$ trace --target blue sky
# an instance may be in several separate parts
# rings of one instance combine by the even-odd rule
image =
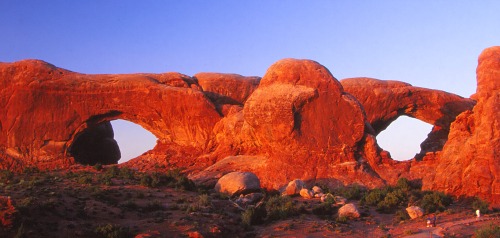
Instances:
[[[500,1],[430,1],[176,1],[103,1],[73,0],[43,1],[1,0],[0,5],[0,61],[10,62],[28,58],[41,59],[63,68],[83,73],[179,72],[190,75],[200,72],[220,72],[262,76],[270,65],[279,59],[291,57],[313,59],[327,67],[337,79],[363,76],[404,81],[416,86],[442,90],[468,97],[476,91],[475,71],[478,56],[484,48],[500,44],[500,13]],[[394,155],[403,153],[399,158],[408,158],[418,152],[419,145],[429,131],[431,127],[402,118],[390,126],[387,131],[394,130],[395,135],[384,138],[384,132],[378,138],[380,144]],[[113,123],[124,157],[132,150],[144,151],[142,135],[125,122]],[[121,145],[120,139],[128,131],[134,131],[130,137],[139,141]]]

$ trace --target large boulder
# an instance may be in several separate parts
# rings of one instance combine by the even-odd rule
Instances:
[[[360,217],[360,213],[358,209],[355,204],[349,203],[344,205],[338,210],[338,215],[339,217],[358,218]]]
[[[284,195],[291,196],[295,195],[300,194],[300,191],[305,187],[305,183],[301,180],[300,179],[297,179],[290,181],[286,187],[285,188],[282,194]]]
[[[248,193],[253,191],[257,191],[261,189],[260,184],[259,178],[253,173],[249,172],[231,172],[221,177],[218,181],[215,186],[215,190],[221,193],[225,193],[231,196]]]
[[[409,206],[411,207],[407,207],[406,210],[411,219],[414,219],[420,217],[424,215],[424,210],[421,208],[417,206]]]

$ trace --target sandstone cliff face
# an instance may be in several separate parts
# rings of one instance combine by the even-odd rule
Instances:
[[[477,68],[477,91],[473,97],[478,103],[472,110],[468,110],[460,114],[452,124],[448,140],[443,149],[435,168],[436,172],[434,176],[424,181],[424,188],[435,189],[458,195],[477,196],[489,200],[495,204],[500,204],[500,84],[500,47],[492,47],[483,51],[479,58],[479,64]]]
[[[479,196],[500,205],[499,165],[499,108],[500,49],[496,47],[484,51],[479,60],[477,93],[470,100],[442,91],[414,87],[406,83],[365,78],[355,78],[337,81],[327,69],[318,63],[310,60],[284,59],[273,64],[262,79],[232,74],[201,73],[191,77],[178,73],[110,75],[86,75],[61,69],[42,61],[31,60],[0,64],[0,169],[20,170],[29,166],[44,168],[64,168],[72,164],[117,163],[119,153],[109,121],[116,119],[124,119],[139,124],[157,136],[158,142],[154,149],[125,164],[145,171],[159,165],[185,168],[197,183],[213,184],[225,174],[235,171],[252,172],[258,176],[264,188],[281,188],[294,179],[302,179],[308,183],[321,182],[334,186],[357,183],[369,187],[375,187],[396,182],[399,177],[421,180],[425,189],[436,189],[456,195]],[[407,115],[434,125],[417,159],[401,162],[392,160],[389,153],[377,146],[376,135],[401,115]]]

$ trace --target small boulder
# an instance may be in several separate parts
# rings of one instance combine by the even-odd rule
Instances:
[[[296,179],[290,182],[289,182],[283,193],[283,195],[293,196],[294,195],[299,194],[301,190],[305,187],[305,183],[301,180],[300,179]]]
[[[320,187],[316,186],[314,186],[313,185],[312,190],[314,193],[315,194],[322,194],[323,192],[323,191]]]
[[[239,198],[237,198],[235,202],[239,205],[242,206],[254,205],[258,202],[262,200],[264,197],[265,196],[261,193],[252,193],[245,195],[241,194]]]
[[[339,196],[335,196],[334,199],[336,203],[336,204],[341,205],[345,205],[347,203],[347,199],[343,197]]]
[[[315,193],[314,196],[316,198],[321,198],[326,194],[320,193]]]
[[[424,213],[423,209],[417,206],[411,206],[407,208],[406,209],[406,210],[411,219],[414,219],[420,217],[424,215]]]
[[[241,194],[245,194],[254,191],[260,190],[260,181],[258,177],[254,173],[248,172],[231,172],[221,177],[216,184],[214,189],[218,192],[227,194],[231,196]]]
[[[333,195],[329,193],[325,194],[323,194],[320,198],[321,202],[326,202],[335,201],[335,199]]]
[[[358,218],[360,217],[360,213],[356,206],[354,204],[350,203],[348,203],[341,207],[338,211],[338,216],[341,217]]]
[[[313,191],[310,190],[306,188],[304,188],[300,190],[300,195],[301,197],[309,199],[314,197],[314,195]]]

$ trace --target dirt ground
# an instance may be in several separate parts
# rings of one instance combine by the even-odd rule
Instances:
[[[35,171],[20,175],[2,175],[0,182],[0,196],[10,197],[17,211],[13,219],[13,227],[0,227],[0,237],[365,237],[429,237],[429,231],[434,232],[433,237],[472,237],[475,231],[491,224],[500,225],[500,214],[489,214],[476,221],[474,212],[464,204],[455,203],[444,212],[438,214],[437,228],[431,230],[425,227],[425,217],[397,222],[393,214],[380,214],[372,208],[361,207],[362,217],[354,220],[339,222],[335,214],[320,217],[312,213],[312,208],[321,202],[317,199],[294,198],[294,204],[303,208],[299,214],[281,220],[265,222],[259,225],[246,226],[242,225],[242,210],[238,208],[226,197],[207,188],[185,187],[169,184],[160,184],[151,187],[140,173],[124,174],[116,174],[111,176],[108,167],[99,171],[92,167],[79,166],[72,171],[39,172]]]

